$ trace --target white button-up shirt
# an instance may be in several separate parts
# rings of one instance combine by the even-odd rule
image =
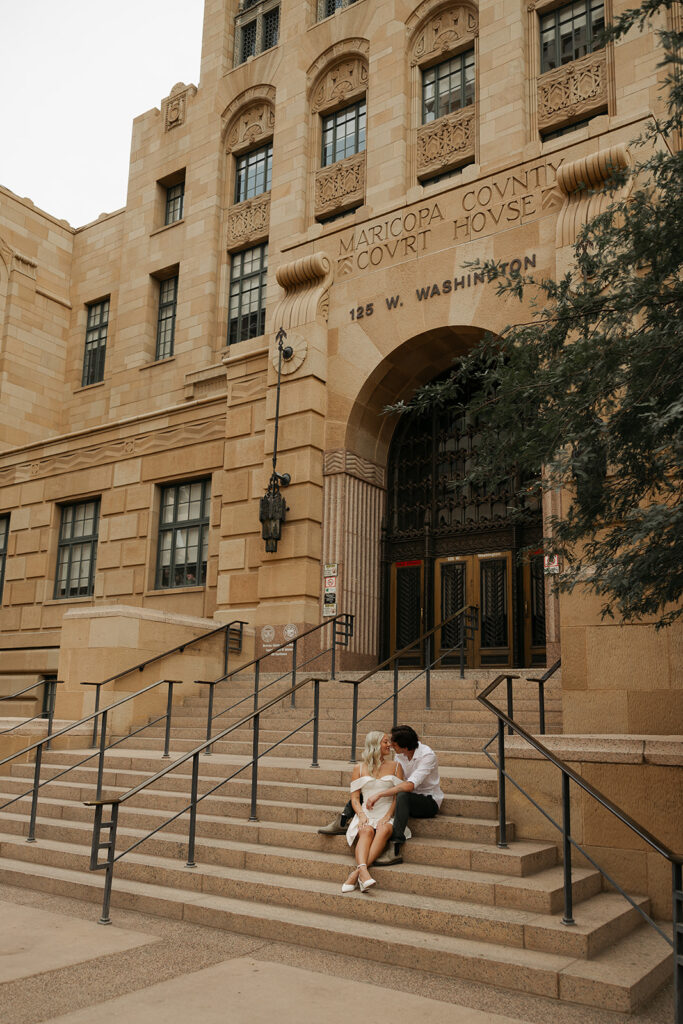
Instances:
[[[395,753],[395,758],[402,766],[405,780],[414,784],[414,792],[420,795],[431,796],[440,808],[444,795],[440,787],[440,781],[437,757],[430,747],[420,742],[410,759],[404,754]]]

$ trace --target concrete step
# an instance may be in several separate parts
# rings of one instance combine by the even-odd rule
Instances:
[[[348,954],[368,960],[426,970],[433,973],[460,977],[574,1002],[630,1013],[670,975],[671,953],[658,935],[640,928],[590,962],[578,957],[418,930],[365,919],[354,905],[377,902],[378,891],[370,895],[350,894],[348,916],[268,903],[249,902],[210,892],[155,885],[118,876],[112,894],[112,907],[126,907],[250,934]],[[0,879],[8,883],[100,902],[102,881],[85,872],[7,859],[0,866]]]
[[[446,767],[460,763],[459,756],[462,752],[480,751],[491,736],[473,737],[464,736],[460,739],[456,750],[438,750],[439,764]],[[212,746],[213,753],[241,754],[247,759],[251,757],[252,749],[251,739],[228,736],[215,742]],[[162,736],[149,736],[142,733],[132,737],[114,737],[117,741],[120,749],[139,748],[143,747],[148,750],[163,750],[164,740]],[[319,743],[318,756],[320,761],[348,760],[351,748],[350,743],[340,746],[328,745],[323,742]],[[282,756],[293,758],[312,758],[312,742],[302,743],[293,741],[277,747]],[[173,736],[171,746],[171,757],[174,758],[193,749],[204,741],[195,739]],[[260,745],[260,749],[268,749],[271,745],[265,742]]]

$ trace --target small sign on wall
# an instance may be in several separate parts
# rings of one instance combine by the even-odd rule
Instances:
[[[333,616],[337,614],[337,605],[338,563],[326,563],[323,567],[323,616]]]
[[[544,574],[556,574],[560,572],[559,561],[559,555],[553,555],[551,556],[547,555],[544,558]]]

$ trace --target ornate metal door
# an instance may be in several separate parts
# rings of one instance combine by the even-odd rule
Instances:
[[[394,563],[392,567],[391,606],[391,651],[400,650],[412,644],[419,638],[423,625],[424,566],[423,560],[406,560]],[[421,664],[423,655],[422,648],[416,646],[414,650],[403,657],[402,662],[409,664]]]

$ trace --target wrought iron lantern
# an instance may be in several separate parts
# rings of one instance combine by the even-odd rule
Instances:
[[[273,457],[272,461],[273,469],[265,495],[259,500],[259,519],[262,525],[262,537],[265,541],[266,552],[276,552],[286,514],[288,510],[285,499],[279,488],[288,486],[291,479],[290,474],[280,474],[276,470],[282,360],[291,360],[293,353],[292,347],[283,345],[288,335],[281,326],[276,335],[278,346],[278,367]]]

